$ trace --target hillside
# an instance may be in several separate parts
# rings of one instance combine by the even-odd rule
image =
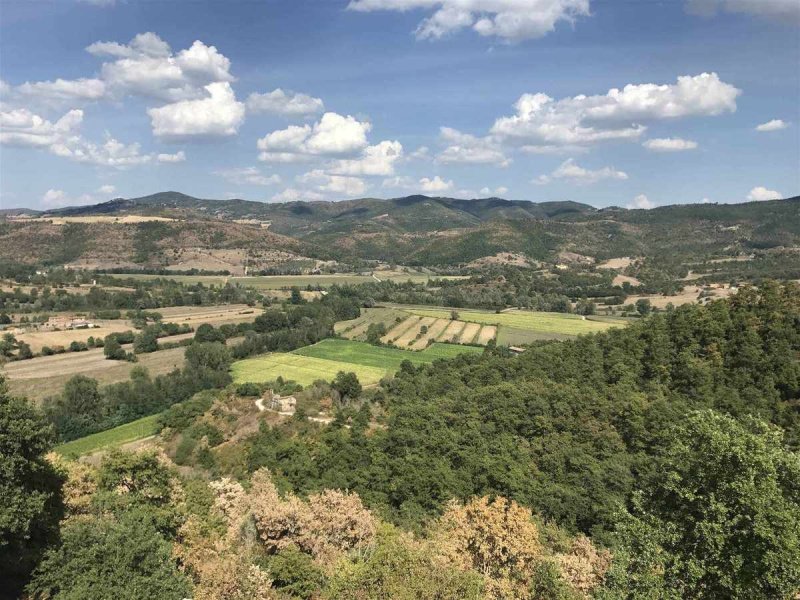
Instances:
[[[78,260],[154,266],[177,265],[176,255],[189,249],[288,252],[298,256],[349,261],[364,259],[416,265],[458,265],[502,252],[521,253],[538,260],[554,260],[560,253],[571,252],[600,260],[622,256],[672,257],[683,259],[746,253],[756,249],[800,245],[800,198],[739,204],[674,205],[648,210],[632,210],[616,207],[599,209],[577,202],[535,202],[494,198],[467,200],[416,195],[385,200],[369,198],[336,202],[296,202],[271,204],[242,200],[203,200],[172,191],[139,198],[118,199],[92,206],[64,208],[46,213],[27,212],[27,219],[7,220],[0,228],[0,253],[13,260],[29,263],[57,263]],[[63,227],[44,220],[49,217],[76,218],[90,216],[117,216],[169,217],[178,221],[169,223],[98,224]]]

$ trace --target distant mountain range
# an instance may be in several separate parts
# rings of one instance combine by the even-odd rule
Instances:
[[[564,251],[601,259],[619,256],[650,256],[703,257],[762,248],[800,245],[800,197],[773,201],[736,204],[671,205],[648,210],[630,210],[618,207],[598,209],[580,202],[535,202],[494,198],[468,200],[417,195],[384,200],[371,198],[333,202],[295,202],[272,204],[235,199],[231,200],[198,199],[178,192],[163,192],[139,198],[117,199],[90,206],[70,207],[46,212],[10,209],[2,212],[9,215],[73,217],[95,215],[169,216],[181,220],[175,223],[81,226],[81,235],[88,237],[81,251],[39,253],[47,258],[103,254],[103,246],[94,239],[101,235],[130,238],[128,246],[140,244],[135,257],[124,244],[118,248],[124,260],[153,266],[170,262],[168,249],[185,249],[189,243],[217,250],[254,247],[285,251],[320,259],[355,260],[360,259],[381,260],[403,264],[442,265],[460,264],[502,252],[523,253],[533,259],[552,259]],[[18,254],[10,244],[21,227],[41,227],[44,235],[49,224],[34,219],[32,223],[7,222],[0,231],[0,250]],[[269,222],[268,229],[241,223],[247,220]],[[58,246],[59,229],[50,231],[50,243]],[[146,256],[141,241],[146,239],[153,256]],[[36,252],[28,252],[24,262],[36,260]],[[198,231],[208,232],[206,238],[196,236]],[[193,235],[185,230],[190,222]]]

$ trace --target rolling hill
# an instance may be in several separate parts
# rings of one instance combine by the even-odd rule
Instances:
[[[0,254],[7,259],[28,263],[66,263],[77,261],[147,266],[179,265],[178,256],[204,251],[277,252],[286,260],[333,259],[342,261],[377,260],[415,265],[455,265],[503,252],[517,252],[539,260],[552,260],[564,251],[601,259],[622,256],[664,256],[703,258],[767,248],[800,245],[800,197],[774,201],[737,204],[672,205],[649,210],[632,210],[616,207],[601,209],[577,202],[535,202],[494,198],[468,200],[417,195],[386,200],[371,198],[333,202],[297,202],[269,204],[238,199],[226,200],[199,199],[176,192],[163,192],[139,198],[117,199],[91,206],[71,207],[48,212],[7,210],[0,229]],[[82,217],[91,216],[158,216],[176,219],[172,222],[51,224],[47,217]],[[26,219],[10,218],[24,212]]]

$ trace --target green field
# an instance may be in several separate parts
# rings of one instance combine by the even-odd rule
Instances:
[[[364,342],[336,339],[326,339],[314,345],[295,350],[292,354],[343,362],[370,367],[380,368],[389,374],[397,371],[404,360],[408,360],[417,365],[430,363],[437,359],[445,359],[468,353],[480,353],[484,350],[479,347],[458,345],[442,343],[435,343],[424,350],[417,352],[393,348],[374,346]]]
[[[338,339],[327,339],[314,345],[301,348],[290,353],[274,353],[234,362],[232,372],[235,383],[273,381],[280,375],[286,380],[292,380],[304,386],[312,384],[316,380],[333,380],[339,371],[355,372],[362,384],[369,385],[379,382],[382,378],[397,371],[404,360],[408,360],[417,365],[430,363],[437,359],[447,359],[466,353],[481,353],[483,348],[439,343],[433,344],[423,351],[417,352],[375,346],[362,342]]]
[[[515,329],[550,334],[574,335],[598,332],[603,331],[616,324],[613,323],[585,320],[577,315],[558,313],[523,311],[512,311],[500,313],[478,311],[474,310],[457,310],[460,320],[485,324],[494,324]],[[407,311],[415,315],[449,319],[453,309],[408,308]],[[623,320],[618,324],[624,324]]]
[[[273,353],[235,362],[232,366],[232,374],[235,383],[254,382],[266,382],[275,380],[280,376],[287,380],[292,380],[304,386],[310,385],[317,380],[332,381],[340,371],[356,373],[360,382],[366,385],[375,384],[386,375],[387,371],[381,368],[359,365],[342,361],[324,359],[311,357],[290,353]]]
[[[100,432],[57,446],[54,451],[64,456],[72,458],[100,450],[115,447],[154,435],[159,431],[158,422],[159,414],[154,414],[106,431]]]

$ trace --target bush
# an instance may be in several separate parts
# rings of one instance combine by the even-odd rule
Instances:
[[[236,393],[241,396],[248,397],[255,397],[259,396],[263,393],[262,386],[256,383],[251,382],[247,382],[237,386]]]
[[[280,551],[263,563],[263,567],[270,573],[273,580],[273,586],[279,589],[284,593],[294,597],[305,599],[311,598],[321,587],[324,581],[324,577],[321,570],[316,564],[311,556],[301,551],[295,546],[290,546]]]

